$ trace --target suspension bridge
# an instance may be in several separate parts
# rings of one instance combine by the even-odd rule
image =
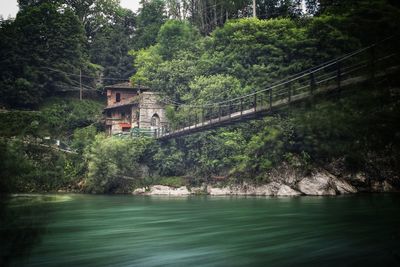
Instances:
[[[345,89],[352,85],[363,82],[372,81],[379,77],[385,76],[398,70],[399,56],[397,53],[386,53],[391,50],[381,44],[387,44],[388,39],[381,42],[358,50],[296,74],[288,77],[280,81],[273,84],[267,88],[260,90],[238,97],[218,102],[201,105],[196,105],[180,104],[178,108],[184,108],[187,115],[186,120],[174,129],[159,129],[155,131],[155,138],[161,140],[166,140],[233,124],[244,121],[261,117],[273,113],[294,103],[302,101],[337,90]]]

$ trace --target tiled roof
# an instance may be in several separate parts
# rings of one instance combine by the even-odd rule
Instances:
[[[121,83],[105,86],[106,89],[136,89],[145,90],[149,90],[149,87],[145,86],[142,85],[133,87],[130,82],[123,82],[125,83]]]
[[[121,83],[105,86],[105,88],[112,89],[133,89],[133,88],[130,83],[131,82],[123,82],[125,83]]]
[[[134,97],[125,102],[122,102],[116,103],[113,105],[108,106],[103,109],[105,110],[112,109],[126,106],[130,106],[133,105],[138,104],[139,100],[139,97],[137,96]]]

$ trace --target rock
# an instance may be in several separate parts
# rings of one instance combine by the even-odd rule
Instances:
[[[218,187],[207,186],[207,194],[216,196],[221,195],[231,195],[231,189],[227,187],[218,188]]]
[[[161,185],[153,185],[155,186],[151,186],[149,192],[146,194],[153,195],[172,195],[176,196],[185,195],[189,195],[190,193],[190,191],[184,186],[177,188]]]
[[[144,188],[138,188],[133,191],[132,194],[137,195],[141,195],[146,193],[146,188],[142,187]]]
[[[200,195],[206,194],[207,192],[206,186],[202,186],[198,187],[191,187],[190,190],[191,194]]]
[[[290,187],[286,185],[281,185],[281,186],[276,194],[278,196],[297,196],[302,194],[296,190],[295,190]]]
[[[361,183],[365,183],[367,182],[367,178],[365,174],[361,173],[356,173],[353,177],[354,180],[359,182]]]
[[[259,186],[247,186],[245,193],[247,195],[267,196],[272,196],[276,195],[279,190],[281,186],[281,184],[277,182],[272,182],[267,184]]]
[[[339,180],[339,179],[335,177],[336,178],[332,178],[331,183],[335,186],[337,191],[341,194],[356,193],[357,193],[357,189],[353,186],[351,185],[347,182],[343,180]]]
[[[371,181],[371,185],[370,185],[372,193],[373,192],[383,192],[383,189],[382,182],[378,181]]]
[[[392,192],[396,191],[395,189],[388,181],[384,180],[383,182],[381,181],[372,181],[371,184],[371,191],[374,192]]]
[[[382,188],[384,192],[392,192],[396,191],[394,187],[387,181],[385,180],[382,185]]]
[[[333,176],[326,172],[316,172],[318,173],[314,173],[311,177],[307,177],[303,179],[298,183],[298,187],[299,191],[307,195],[336,195],[336,193],[335,189],[331,186],[330,182],[332,177]]]

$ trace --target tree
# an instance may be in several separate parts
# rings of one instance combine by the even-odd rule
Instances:
[[[78,69],[87,65],[84,50],[84,43],[85,39],[81,25],[71,9],[67,8],[61,10],[56,4],[44,3],[36,6],[27,7],[20,11],[14,22],[2,22],[0,30],[1,39],[0,46],[3,52],[0,57],[1,87],[1,100],[5,105],[20,107],[32,107],[38,104],[45,97],[51,95],[64,86],[70,84],[72,78],[65,73],[79,73]]]
[[[89,45],[89,52],[91,61],[96,64],[103,66],[103,76],[110,78],[119,79],[123,78],[127,79],[131,76],[135,69],[134,69],[132,56],[128,54],[129,50],[133,48],[134,44],[136,16],[129,9],[121,9],[122,12],[118,15],[118,17],[113,24],[107,24],[97,31]],[[115,83],[115,80],[105,80],[104,84],[108,84]]]
[[[164,60],[169,60],[177,56],[180,52],[185,51],[195,51],[196,46],[195,45],[199,38],[200,37],[198,31],[187,22],[185,21],[170,20],[161,26],[157,36],[158,52],[162,56]]]
[[[141,0],[140,4],[143,6],[139,9],[137,19],[137,37],[135,42],[135,46],[136,50],[148,47],[155,44],[158,32],[161,26],[166,20],[165,7],[164,1],[160,0],[148,0],[150,1]]]
[[[143,177],[140,166],[147,163],[149,151],[151,151],[154,140],[150,138],[123,139],[119,138],[107,138],[101,134],[96,136],[95,140],[86,152],[85,157],[88,162],[88,168],[87,187],[89,191],[97,193],[109,193],[118,190],[131,190],[136,181],[137,183],[139,178]]]

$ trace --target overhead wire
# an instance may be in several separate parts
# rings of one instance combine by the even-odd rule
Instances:
[[[323,69],[327,68],[347,59],[363,52],[377,45],[393,38],[399,34],[395,34],[388,37],[376,43],[370,45],[348,53],[339,57],[335,58],[320,64],[316,66],[311,67],[298,73],[291,75],[272,83],[269,87],[246,94],[238,97],[217,102],[203,104],[201,105],[193,105],[182,103],[176,101],[175,105],[180,106],[186,107],[201,108],[218,105],[234,101],[243,98],[249,97],[259,93],[267,91],[280,86],[285,85],[307,76],[311,74],[311,73],[315,73]]]
[[[102,80],[108,80],[125,81],[129,81],[129,79],[124,78],[120,78],[102,77],[93,77],[95,76],[82,75],[68,72],[58,69],[47,67],[41,67],[41,68],[50,70],[56,72],[63,73],[68,76],[72,76],[79,77],[95,79]]]

